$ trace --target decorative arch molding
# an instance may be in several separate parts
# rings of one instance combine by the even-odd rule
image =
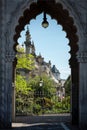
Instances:
[[[78,20],[79,22],[79,18],[77,14],[79,13],[76,14],[77,10],[76,12],[76,8],[73,7],[73,3],[76,4],[73,2],[62,0],[50,0],[52,1],[48,0],[27,0],[25,1],[21,0],[23,1],[19,2],[18,3],[10,15],[10,18],[8,24],[9,22],[12,29],[13,27],[13,31],[15,34],[14,30],[14,26],[15,28],[18,23],[18,20],[20,16],[22,16],[24,11],[27,9],[29,9],[32,4],[35,3],[36,3],[37,5],[38,1],[50,3],[48,2],[52,3],[53,1],[56,5],[56,3],[60,3],[64,9],[68,10],[70,16],[74,19],[75,19],[74,24],[78,27],[76,28],[80,29],[78,28],[82,26],[80,25],[79,24]]]
[[[66,3],[62,4],[65,1],[63,0],[29,0],[23,1],[25,0],[17,1],[14,0],[14,3],[11,3],[11,1],[7,0],[6,1],[4,0],[4,3],[7,4],[2,6],[7,7],[10,9],[8,11],[7,9],[7,15],[6,12],[5,14],[6,10],[5,11],[3,15],[6,21],[5,21],[3,25],[5,24],[4,29],[4,36],[3,43],[6,45],[5,48],[6,57],[2,59],[3,66],[4,64],[6,69],[7,70],[3,69],[1,74],[3,75],[4,79],[2,78],[0,82],[5,81],[2,85],[1,87],[5,86],[5,91],[2,91],[2,101],[4,101],[5,102],[1,103],[1,112],[0,119],[1,125],[0,127],[10,127],[12,122],[12,115],[11,110],[12,104],[11,100],[12,96],[12,83],[14,80],[12,82],[12,64],[14,57],[15,54],[14,53],[13,48],[16,52],[16,49],[17,41],[20,35],[20,33],[24,28],[24,26],[30,22],[30,20],[34,19],[34,18],[45,10],[47,14],[49,14],[51,17],[52,18],[56,20],[58,24],[62,25],[64,31],[66,31],[67,35],[68,40],[69,38],[69,45],[71,49],[70,51],[71,57],[69,61],[71,67],[72,73],[71,71],[72,77],[73,87],[72,91],[74,94],[72,98],[74,103],[73,104],[73,112],[72,114],[74,122],[75,120],[78,116],[77,113],[79,112],[78,109],[78,92],[77,94],[78,86],[78,64],[76,56],[76,54],[78,50],[78,46],[77,44],[78,40],[77,31],[77,27],[73,19],[76,21],[76,19],[70,15],[70,8],[69,10],[66,6]],[[16,59],[15,62],[13,64],[14,67],[13,68],[14,69],[16,64]],[[10,6],[8,5],[12,5],[11,10],[9,7]],[[9,100],[7,100],[7,97],[9,97]],[[7,60],[9,61],[5,61],[5,59]],[[63,7],[65,6],[66,8]],[[9,59],[10,57],[10,61]],[[13,71],[14,74],[14,70]],[[77,91],[76,89],[77,87]]]
[[[69,59],[69,63],[71,68],[72,82],[72,113],[72,123],[74,124],[78,124],[79,120],[79,106],[78,102],[79,98],[78,94],[79,84],[78,85],[79,79],[79,64],[76,57],[77,57],[78,48],[78,44],[77,44],[79,39],[77,38],[80,36],[77,36],[77,27],[74,21],[75,19],[70,16],[69,10],[65,9],[63,5],[62,6],[62,1],[61,3],[55,2],[58,0],[31,0],[29,4],[29,7],[24,10],[22,15],[20,15],[18,22],[15,27],[15,33],[13,38],[15,42],[14,46],[13,47],[16,52],[16,47],[18,38],[20,37],[20,33],[24,28],[25,25],[30,23],[30,20],[35,19],[37,15],[38,15],[44,11],[49,15],[51,16],[51,18],[56,20],[58,24],[62,25],[63,29],[67,34],[67,36],[65,36],[69,39],[69,43],[70,49],[71,49],[69,53],[71,54],[71,58]]]
[[[29,24],[30,20],[35,19],[37,15],[38,15],[44,11],[46,11],[47,14],[51,16],[51,18],[56,20],[58,24],[62,25],[63,29],[67,34],[67,36],[66,36],[69,40],[69,45],[71,49],[70,51],[71,57],[69,61],[71,66],[72,64],[72,60],[75,63],[77,63],[76,54],[78,50],[78,48],[77,41],[78,43],[77,29],[75,25],[74,24],[73,18],[71,17],[70,16],[68,10],[64,9],[62,5],[62,4],[55,2],[55,0],[49,1],[50,2],[43,0],[44,1],[39,0],[36,2],[35,0],[30,4],[29,8],[28,8],[24,11],[22,16],[20,17],[18,21],[18,25],[16,26],[15,31],[16,32],[14,36],[14,42],[15,40],[14,48],[16,51],[15,47],[16,48],[18,38],[20,37],[20,32],[25,28],[23,27],[27,24]]]

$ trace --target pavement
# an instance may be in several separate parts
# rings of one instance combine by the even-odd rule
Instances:
[[[13,130],[80,130],[75,126],[73,126],[68,122],[69,123],[65,122],[60,122],[58,123],[39,123],[31,124],[19,123],[15,123],[11,124],[14,126],[12,126]]]
[[[38,123],[34,124],[30,124],[32,125],[28,124],[13,124],[13,129],[16,130],[70,130],[68,128],[64,128],[66,127],[64,123]]]
[[[77,126],[73,126],[68,122],[69,123],[65,122],[61,122],[59,123],[37,123],[33,124],[21,123],[12,123],[12,128],[5,129],[1,129],[0,127],[0,130],[84,130],[82,129],[77,128]],[[87,129],[83,129],[86,130],[87,130]]]
[[[54,115],[49,115],[33,116],[20,116],[16,117],[15,122],[12,123],[12,128],[8,129],[9,130],[13,130],[11,129],[16,130],[81,130],[76,126],[72,126],[70,122],[71,122],[71,118],[70,114],[55,114],[57,115],[52,114]],[[6,129],[0,129],[1,130],[8,130]]]

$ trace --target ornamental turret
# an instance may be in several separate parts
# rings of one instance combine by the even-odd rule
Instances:
[[[31,43],[31,37],[28,26],[27,28],[26,35],[26,42],[25,40],[24,44],[25,42],[26,54],[31,54],[35,56],[35,48],[33,40]]]
[[[26,35],[26,41],[24,42],[25,44],[26,50],[26,54],[31,54],[31,37],[28,26],[27,28]]]

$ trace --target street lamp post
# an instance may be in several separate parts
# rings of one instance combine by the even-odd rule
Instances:
[[[39,86],[42,87],[43,85],[43,81],[41,77],[40,78]]]
[[[41,66],[43,62],[43,58],[40,53],[38,57],[39,69],[39,75],[40,79],[39,83],[40,91],[40,96],[42,97],[41,100],[42,100],[41,105],[43,111],[44,100],[43,99],[44,92],[43,91],[43,81],[41,75],[42,75],[42,71]]]
[[[43,88],[43,81],[41,77],[40,79],[39,85],[41,88],[41,94],[42,98],[41,103],[42,111],[42,115],[44,112],[44,92],[42,86]]]

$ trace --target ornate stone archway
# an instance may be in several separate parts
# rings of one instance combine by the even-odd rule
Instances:
[[[1,66],[1,70],[0,75],[1,73],[0,82],[1,85],[0,90],[0,112],[1,110],[0,117],[0,127],[11,127],[12,119],[11,115],[13,114],[11,113],[12,107],[12,79],[12,69],[13,65],[12,64],[15,57],[15,49],[18,37],[20,36],[20,33],[23,29],[26,24],[33,18],[34,18],[43,11],[45,10],[51,17],[57,20],[57,22],[63,26],[63,30],[65,30],[67,34],[67,38],[69,39],[69,44],[71,48],[70,52],[71,56],[70,60],[69,62],[71,67],[72,83],[72,123],[77,125],[78,121],[81,125],[86,125],[87,116],[87,112],[86,93],[86,88],[87,84],[86,79],[87,75],[86,73],[87,61],[86,57],[87,53],[86,40],[87,42],[85,26],[87,21],[86,18],[86,14],[87,12],[85,8],[86,2],[81,3],[81,0],[79,0],[79,3],[75,2],[73,2],[70,0],[65,1],[63,0],[50,0],[52,1],[46,0],[26,0],[26,3],[24,0],[18,1],[15,2],[15,0],[11,1],[7,0],[0,0],[0,5],[2,5],[0,9],[1,11],[1,15],[0,15],[2,19],[0,23],[1,27],[1,45],[0,43],[1,49],[1,54],[0,56],[1,60],[0,62]],[[78,62],[76,56],[78,50]],[[84,22],[82,22],[80,18],[81,16],[83,21]],[[84,27],[82,23],[85,22]],[[80,5],[84,5],[81,8]],[[82,75],[84,79],[83,81],[82,79]],[[79,6],[80,8],[82,10],[79,10]],[[84,105],[82,104],[83,102],[84,100]],[[83,13],[84,15],[80,14]],[[77,44],[78,41],[78,46]]]
[[[70,51],[71,57],[69,61],[70,66],[71,66],[72,82],[73,86],[72,87],[72,109],[71,113],[72,117],[72,123],[77,125],[79,116],[78,111],[79,110],[78,103],[78,75],[79,77],[78,72],[79,66],[76,58],[76,54],[78,50],[78,46],[77,44],[78,40],[77,33],[76,35],[77,30],[74,24],[73,18],[69,16],[69,12],[65,9],[64,10],[62,4],[58,3],[54,3],[56,2],[54,0],[50,2],[42,1],[44,2],[40,1],[39,0],[36,4],[35,2],[30,5],[30,8],[26,9],[23,14],[19,19],[19,22],[15,29],[16,30],[16,34],[14,36],[14,40],[16,44],[17,42],[17,40],[20,35],[20,33],[23,29],[25,25],[29,23],[31,19],[36,18],[36,16],[44,11],[48,14],[53,18],[57,20],[57,23],[61,24],[63,27],[63,31],[64,29],[67,33],[67,37],[69,40],[69,45],[71,49]],[[16,45],[15,43],[14,48]],[[76,119],[78,120],[75,120]]]

